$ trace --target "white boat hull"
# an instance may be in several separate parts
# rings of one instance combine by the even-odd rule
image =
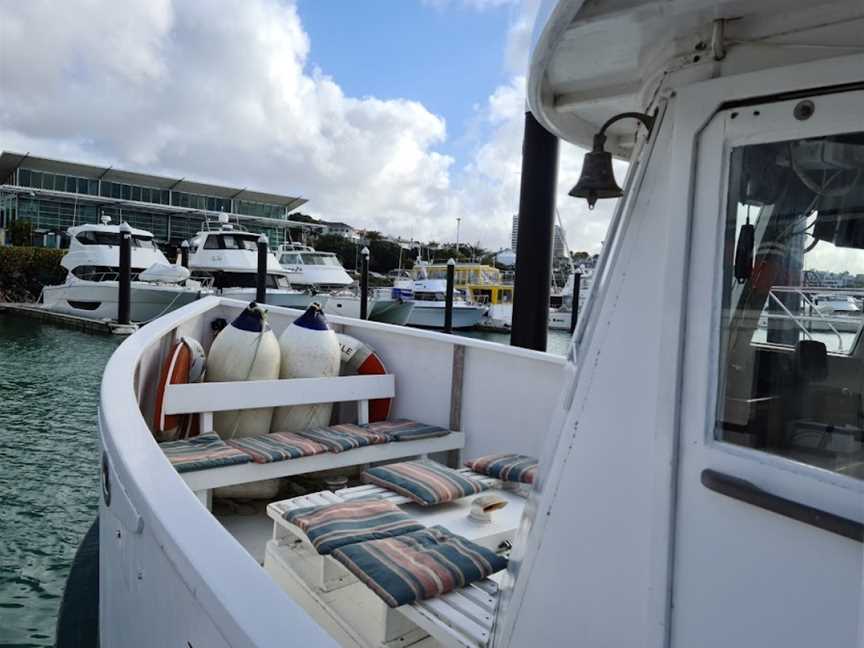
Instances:
[[[317,302],[323,306],[328,300],[328,295],[314,295],[303,292],[278,289],[268,289],[266,302],[268,305],[279,306],[304,310],[313,302]],[[221,290],[220,294],[225,297],[250,302],[255,300],[256,294],[256,289],[252,288],[226,288]]]
[[[444,329],[445,321],[445,307],[443,303],[433,302],[414,302],[414,307],[407,322],[409,326]],[[483,317],[486,309],[484,307],[459,304],[454,304],[452,325],[454,329],[462,329],[471,328],[477,325]]]
[[[407,324],[413,310],[413,303],[389,298],[370,297],[368,301],[368,320],[398,325],[403,325]],[[353,295],[330,295],[324,308],[325,314],[356,318],[360,318],[360,297]]]
[[[95,320],[116,320],[118,315],[118,281],[93,282],[77,281],[74,283],[45,287],[43,291],[43,302],[46,309],[55,312],[73,315]],[[149,284],[145,282],[132,282],[130,288],[130,319],[134,322],[146,322],[194,301],[207,291],[195,290],[179,286]]]

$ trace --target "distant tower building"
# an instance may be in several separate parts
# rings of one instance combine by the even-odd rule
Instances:
[[[560,225],[554,225],[553,253],[553,259],[564,258],[568,257],[566,242],[566,233]],[[512,218],[511,241],[511,250],[517,251],[518,228],[519,218],[518,214],[514,214]]]
[[[553,259],[565,258],[568,256],[566,242],[566,233],[560,225],[555,225],[554,228],[553,251]]]

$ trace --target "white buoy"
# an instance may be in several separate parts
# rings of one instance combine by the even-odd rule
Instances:
[[[280,379],[296,378],[334,377],[339,375],[341,356],[340,346],[335,332],[330,329],[321,308],[316,302],[309,306],[306,312],[285,329],[279,339],[281,350]],[[332,409],[332,403],[276,408],[271,425],[271,431],[298,431],[310,428],[329,425]]]
[[[278,379],[280,364],[279,343],[268,322],[264,311],[253,302],[232,322],[218,334],[211,347],[207,360],[206,382],[214,382]],[[218,412],[214,413],[214,429],[224,440],[269,433],[274,408],[255,409]]]

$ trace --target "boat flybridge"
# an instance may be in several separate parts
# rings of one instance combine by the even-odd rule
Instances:
[[[208,281],[218,293],[224,296],[248,300],[254,299],[256,291],[257,271],[257,244],[260,236],[252,232],[244,231],[239,224],[229,222],[229,214],[221,214],[217,224],[206,223],[207,227],[189,241],[189,265],[194,277]],[[266,286],[268,303],[293,308],[305,308],[314,301],[325,304],[327,295],[319,296],[293,288],[290,278],[292,274],[281,266],[272,251],[267,252],[267,273]]]
[[[342,338],[343,370],[358,356],[380,360],[368,375],[216,382],[220,336],[265,333],[259,310],[223,297],[210,297],[166,315],[128,338],[111,357],[103,381],[100,411],[104,487],[100,506],[100,631],[103,646],[430,646],[807,647],[852,648],[862,642],[862,541],[864,537],[864,348],[859,332],[840,350],[795,323],[801,299],[780,294],[766,332],[758,324],[772,287],[800,285],[805,271],[858,274],[864,264],[864,7],[859,0],[652,1],[565,1],[543,11],[528,80],[529,107],[540,124],[570,142],[595,149],[574,192],[591,200],[620,195],[566,361],[551,355],[430,332],[333,317],[329,324]],[[237,438],[232,433],[241,415],[260,422],[260,409],[314,406],[337,401],[330,426]],[[186,337],[200,341],[211,379],[200,384],[160,383],[160,373]],[[321,315],[270,308],[269,324],[281,339],[315,333]],[[279,493],[245,511],[220,505],[220,488],[273,488]],[[621,190],[615,182],[607,152],[631,161]],[[165,433],[181,417],[193,417],[191,438]],[[621,112],[639,112],[638,121],[608,120]]]
[[[64,283],[45,287],[42,294],[42,302],[47,310],[96,320],[117,319],[118,305],[121,225],[111,223],[110,217],[104,216],[100,224],[86,224],[70,227],[67,232],[71,242],[60,263],[67,273]],[[135,322],[146,322],[191,302],[210,291],[200,282],[189,280],[189,271],[179,266],[171,264],[154,243],[153,234],[145,230],[129,228],[131,238],[130,319]]]

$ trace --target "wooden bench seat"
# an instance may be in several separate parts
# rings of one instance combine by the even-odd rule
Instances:
[[[301,592],[318,606],[328,608],[333,616],[330,621],[334,627],[359,628],[361,643],[402,645],[408,638],[419,641],[418,629],[448,648],[486,648],[491,638],[498,598],[498,574],[438,597],[391,609],[339,562],[332,557],[319,555],[303,532],[283,517],[290,510],[382,496],[401,507],[425,526],[440,525],[483,546],[496,549],[503,540],[512,540],[525,500],[512,490],[495,488],[502,482],[462,469],[463,473],[482,480],[508,501],[508,506],[496,513],[496,522],[483,524],[466,518],[473,496],[431,507],[420,507],[402,496],[372,485],[347,488],[336,492],[322,491],[269,504],[266,511],[274,522],[274,538],[267,544],[264,567],[270,574],[293,594]],[[358,609],[362,610],[363,618],[353,618]]]
[[[169,385],[166,389],[164,409],[166,415],[198,413],[202,433],[213,432],[213,412],[222,411],[327,403],[357,402],[358,424],[368,424],[369,400],[395,397],[395,377],[384,375],[183,384]],[[465,446],[464,433],[451,432],[445,436],[371,445],[336,453],[331,452],[268,463],[247,463],[209,468],[180,473],[186,483],[209,508],[212,489],[274,478],[294,476],[326,470],[409,458],[438,452],[461,451]]]

